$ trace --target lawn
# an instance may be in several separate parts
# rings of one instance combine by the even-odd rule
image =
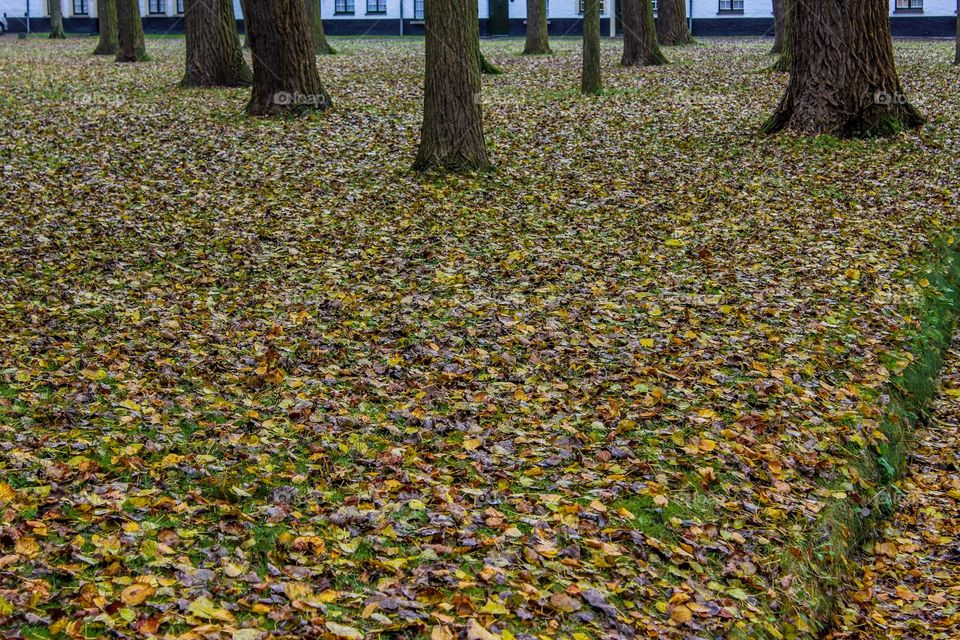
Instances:
[[[248,90],[181,90],[183,41],[148,39],[151,62],[125,66],[90,56],[94,40],[43,41],[0,40],[0,636],[254,638],[266,637],[533,638],[720,637],[736,629],[750,637],[794,633],[807,597],[789,568],[824,508],[870,493],[855,464],[861,450],[878,448],[885,385],[907,365],[926,299],[939,295],[927,270],[938,238],[949,243],[960,212],[960,77],[947,42],[896,43],[904,89],[931,124],[890,140],[856,141],[756,134],[782,93],[786,76],[767,72],[769,41],[719,40],[667,51],[670,67],[620,69],[619,42],[604,40],[605,96],[579,96],[579,40],[554,39],[555,56],[522,58],[520,40],[483,41],[483,50],[505,73],[483,78],[484,127],[495,172],[470,176],[411,175],[421,118],[423,40],[333,39],[341,55],[317,59],[335,110],[298,120],[255,120],[242,115]]]

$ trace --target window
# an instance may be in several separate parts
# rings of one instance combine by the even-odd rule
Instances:
[[[183,15],[185,11],[184,8],[184,0],[176,0],[176,11],[178,15]]]
[[[923,0],[896,0],[895,11],[923,11]]]
[[[88,15],[88,7],[87,0],[73,0],[73,15],[79,16],[84,15],[82,16]]]
[[[165,14],[166,12],[165,0],[149,0],[148,6],[148,10],[149,14]]]
[[[719,0],[719,12],[743,12],[744,8],[743,0]]]
[[[424,20],[424,0],[414,0],[414,20]]]
[[[354,14],[355,10],[354,0],[335,0],[335,14]]]
[[[578,0],[578,11],[581,16],[584,12],[584,0]],[[600,12],[601,14],[605,13],[605,0],[600,0]]]
[[[386,0],[367,0],[367,14],[379,14],[386,13],[387,9]]]

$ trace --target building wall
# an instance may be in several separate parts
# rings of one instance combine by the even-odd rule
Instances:
[[[399,35],[403,17],[403,34],[423,35],[422,21],[415,16],[415,7],[419,0],[386,0],[386,9],[383,13],[368,12],[368,0],[315,0],[321,3],[321,11],[327,32],[332,35]],[[695,36],[759,36],[772,34],[772,0],[692,0],[685,0],[691,5]],[[923,0],[923,10],[896,11],[896,0],[889,0],[890,12],[894,35],[918,37],[950,37],[955,33],[956,0]],[[177,33],[183,30],[176,0],[139,0],[147,33]],[[578,0],[548,0],[549,31],[553,35],[576,35],[582,32]],[[61,0],[67,32],[96,32],[96,0]],[[11,31],[23,30],[27,0],[0,0],[0,14],[6,14]],[[510,35],[522,35],[525,29],[526,0],[508,0]],[[43,31],[49,28],[46,0],[30,0],[31,25],[34,30]],[[477,0],[481,35],[488,35],[489,0]],[[615,0],[604,0],[601,33],[610,34],[610,18]],[[234,0],[235,12],[242,25],[242,14],[239,0]],[[336,11],[351,2],[354,6],[351,14]],[[163,9],[156,12],[158,1]]]

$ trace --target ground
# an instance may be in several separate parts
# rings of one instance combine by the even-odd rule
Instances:
[[[180,39],[148,40],[151,62],[129,66],[90,56],[92,42],[0,39],[0,50],[0,629],[5,637],[158,635],[173,638],[345,637],[468,638],[720,637],[735,628],[754,638],[800,622],[784,612],[807,604],[789,568],[824,507],[868,493],[853,459],[876,444],[882,386],[907,365],[924,300],[937,294],[925,269],[937,238],[950,242],[960,203],[960,86],[949,43],[897,43],[897,58],[906,91],[932,124],[891,140],[857,141],[757,135],[786,85],[784,76],[767,72],[769,41],[713,41],[668,52],[670,67],[619,69],[619,41],[604,41],[605,96],[579,97],[579,41],[554,39],[555,56],[520,57],[520,40],[484,41],[483,50],[506,73],[483,79],[484,127],[496,171],[471,177],[411,175],[420,124],[422,40],[340,39],[318,65],[335,109],[297,121],[245,118],[246,90],[179,90],[184,54]]]

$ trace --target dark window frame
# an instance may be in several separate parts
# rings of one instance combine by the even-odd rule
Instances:
[[[744,0],[718,0],[718,14],[744,14]]]
[[[166,0],[148,0],[148,15],[166,15]]]
[[[578,14],[583,16],[584,10],[585,0],[578,0]],[[606,10],[606,0],[600,0],[600,14],[603,15]]]
[[[923,13],[924,9],[924,5],[923,0],[895,0],[894,5],[894,13]]]
[[[387,13],[387,0],[366,0],[366,14],[371,15],[381,15]]]
[[[72,5],[73,10],[72,15],[77,16],[89,16],[89,7],[88,0],[73,0]]]
[[[354,0],[335,0],[335,15],[355,15],[355,4]]]

